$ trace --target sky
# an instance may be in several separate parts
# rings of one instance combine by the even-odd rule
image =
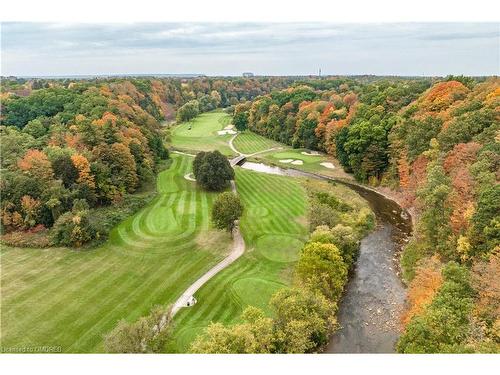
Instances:
[[[364,74],[387,75],[419,75],[442,76],[450,74],[479,75],[500,75],[500,23],[397,23],[334,24],[317,23],[125,23],[117,24],[1,23],[1,75],[35,76],[94,75],[105,74],[178,74],[239,75],[243,72],[252,72],[258,75],[302,75],[317,74],[320,67],[324,75],[349,75]]]

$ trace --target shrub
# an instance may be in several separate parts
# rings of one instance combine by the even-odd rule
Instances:
[[[325,225],[329,227],[333,227],[340,222],[339,217],[337,212],[328,205],[323,203],[312,202],[310,210],[310,229],[313,230],[317,227]]]
[[[89,213],[88,209],[83,211],[67,212],[59,217],[54,224],[52,231],[52,236],[53,242],[57,245],[72,246],[79,247],[85,243],[93,239],[95,235],[95,232],[89,221]]]

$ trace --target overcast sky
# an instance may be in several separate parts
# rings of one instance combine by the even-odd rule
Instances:
[[[54,75],[189,73],[199,73],[209,75],[238,75],[247,71],[262,75],[290,75],[317,74],[319,68],[326,74],[432,75],[462,74],[469,75],[500,75],[500,23],[365,24],[285,23],[158,23],[136,24],[59,24],[37,23],[2,23],[1,70],[3,75],[37,76]]]

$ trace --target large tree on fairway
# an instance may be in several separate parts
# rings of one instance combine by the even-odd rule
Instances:
[[[230,180],[234,179],[234,171],[226,157],[225,157],[218,151],[211,152],[201,152],[197,154],[193,163],[193,170],[197,183],[206,190],[216,191],[220,191],[228,187]]]

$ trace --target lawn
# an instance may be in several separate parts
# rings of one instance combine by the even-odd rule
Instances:
[[[246,131],[239,134],[234,140],[233,144],[236,149],[242,153],[246,154],[250,154],[267,150],[272,148],[284,146],[279,143],[254,133],[249,131]]]
[[[224,257],[231,245],[230,235],[210,230],[209,211],[215,194],[199,191],[193,183],[182,177],[191,170],[192,157],[173,155],[173,162],[170,168],[159,174],[157,185],[158,195],[149,205],[117,226],[110,234],[110,239],[103,245],[95,249],[77,251],[65,248],[35,249],[2,247],[1,254],[2,307],[1,312],[1,338],[3,347],[22,346],[61,346],[62,352],[103,352],[102,336],[113,328],[120,319],[132,321],[145,314],[156,304],[166,305],[174,301],[191,283]]]
[[[213,112],[204,113],[198,116],[193,120],[173,126],[172,135],[172,145],[177,149],[188,152],[208,151],[218,149],[222,154],[233,157],[234,153],[227,144],[232,135],[218,135],[218,131],[222,129],[231,123],[231,116],[221,111],[211,111]]]
[[[286,177],[258,173],[237,168],[236,175],[237,188],[245,208],[240,227],[247,247],[244,255],[230,266],[218,274],[196,293],[198,303],[190,308],[182,309],[174,319],[175,326],[173,340],[168,349],[175,352],[185,352],[194,338],[211,322],[233,323],[237,321],[245,306],[251,305],[259,307],[269,313],[269,301],[274,292],[290,284],[293,268],[299,252],[308,235],[306,215],[307,207],[306,193],[299,180]]]

